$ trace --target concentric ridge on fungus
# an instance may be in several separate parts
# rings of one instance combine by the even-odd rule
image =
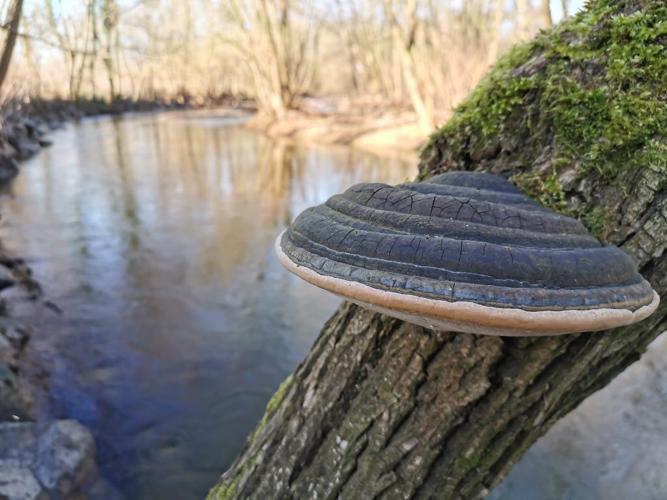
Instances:
[[[578,220],[555,213],[535,203],[502,177],[484,173],[448,172],[419,183],[407,183],[393,187],[377,183],[359,184],[317,206],[305,210],[279,238],[276,247],[282,264],[307,281],[367,307],[431,328],[501,335],[546,335],[597,330],[633,323],[650,315],[658,305],[659,297],[639,274],[633,259],[615,246],[602,246]]]

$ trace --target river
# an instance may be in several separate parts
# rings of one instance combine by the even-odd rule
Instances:
[[[415,162],[380,157],[348,148],[298,145],[270,139],[244,129],[239,119],[191,112],[170,112],[88,120],[52,134],[53,145],[28,162],[1,200],[0,236],[9,249],[27,259],[46,294],[64,313],[39,319],[31,349],[49,373],[47,411],[58,417],[75,418],[90,428],[95,436],[101,473],[126,499],[201,499],[238,452],[274,390],[304,357],[322,324],[337,306],[338,299],[301,281],[281,268],[271,250],[275,237],[298,212],[359,181],[396,183],[415,177]],[[597,465],[615,463],[610,451],[587,460],[577,449],[572,429],[583,424],[568,417],[556,435],[539,443],[495,495],[500,498],[566,498],[588,498],[600,491],[599,480],[587,480]],[[603,486],[611,492],[615,483],[609,478]],[[608,437],[603,431],[596,445],[600,447]],[[623,421],[605,426],[609,432]],[[632,435],[623,441],[631,448]],[[655,348],[667,352],[664,343]]]

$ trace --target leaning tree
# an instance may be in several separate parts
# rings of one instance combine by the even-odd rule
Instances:
[[[590,1],[585,10],[515,49],[495,65],[445,126],[435,132],[421,154],[419,179],[451,169],[488,171],[505,175],[545,206],[579,217],[595,235],[635,256],[642,273],[664,300],[655,314],[641,323],[607,332],[548,337],[506,338],[428,330],[345,303],[326,324],[306,359],[282,385],[266,407],[266,413],[235,462],[210,492],[210,498],[345,498],[467,498],[483,496],[504,477],[521,455],[557,421],[635,361],[657,335],[667,328],[667,106],[667,5],[661,0]]]

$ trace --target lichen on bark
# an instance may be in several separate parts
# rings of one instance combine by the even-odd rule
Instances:
[[[580,217],[593,232],[635,256],[642,273],[664,300],[655,314],[641,323],[607,332],[536,338],[504,338],[430,331],[345,303],[328,322],[308,355],[267,410],[267,414],[235,462],[211,492],[210,498],[365,498],[478,498],[497,485],[531,444],[583,400],[635,361],[667,324],[667,170],[666,44],[667,8],[660,0],[597,1],[590,2],[582,13],[517,48],[496,65],[445,126],[435,132],[421,155],[419,178],[454,169],[485,170],[510,176],[532,196],[554,209]]]

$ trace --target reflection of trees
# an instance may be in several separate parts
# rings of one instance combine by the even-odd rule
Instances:
[[[259,157],[258,166],[258,185],[261,189],[262,197],[270,205],[271,224],[274,228],[289,219],[289,207],[287,201],[287,191],[293,184],[303,177],[303,166],[302,158],[298,155],[294,145],[286,141],[265,140],[259,145],[258,152]]]
[[[199,197],[207,197],[207,190],[208,184],[206,183],[205,174],[202,170],[202,160],[205,160],[201,134],[195,134],[192,124],[188,123],[183,129],[184,134],[183,161],[182,165],[184,170],[190,169],[191,173],[190,177]]]
[[[238,126],[207,126],[211,122],[199,123],[180,113],[94,122],[83,126],[73,139],[79,143],[74,173],[69,174],[77,183],[67,195],[74,211],[72,228],[76,231],[76,241],[85,245],[105,231],[103,251],[91,246],[89,252],[109,252],[104,258],[124,265],[125,276],[108,276],[119,285],[148,291],[170,286],[201,287],[226,290],[230,287],[249,287],[243,293],[257,287],[256,279],[262,275],[276,234],[303,206],[321,202],[333,193],[362,180],[403,180],[408,175],[394,174],[408,169],[402,163],[385,160],[346,148],[305,147],[288,141],[278,141],[252,133]],[[57,203],[60,178],[49,179],[45,191],[39,195],[40,203]],[[154,297],[145,301],[156,311],[163,305]],[[98,262],[101,256],[85,256]]]
[[[71,349],[67,362],[78,364],[75,382],[102,408],[99,425],[112,439],[151,416],[155,402],[161,402],[165,383],[161,372],[170,371],[169,381],[177,379],[178,401],[185,401],[204,384],[245,382],[237,374],[247,374],[250,360],[285,359],[297,341],[304,349],[309,338],[279,337],[263,343],[268,331],[287,332],[291,325],[315,325],[320,323],[319,311],[284,307],[305,291],[283,271],[272,255],[273,238],[301,203],[317,203],[330,194],[363,179],[386,180],[392,163],[345,149],[311,148],[257,136],[237,126],[211,127],[179,121],[179,115],[144,116],[85,122],[77,130],[65,132],[56,144],[29,167],[19,180],[22,191],[17,203],[27,214],[12,219],[53,225],[46,238],[37,231],[20,231],[30,249],[26,255],[49,255],[45,248],[53,248],[50,270],[62,271],[64,283],[58,282],[55,287],[74,288],[72,313],[81,315],[91,330],[59,344]],[[219,351],[242,353],[224,361],[221,373],[211,374],[211,342],[225,343]],[[125,419],[123,404],[145,396],[156,398],[145,403],[146,411]],[[279,378],[283,373],[263,372],[266,380]],[[86,253],[71,252],[72,245],[79,245]],[[276,320],[289,326],[275,327]],[[298,328],[304,334],[313,328]]]
[[[259,145],[258,178],[258,184],[262,192],[268,192],[271,196],[274,199],[283,197],[293,175],[292,171],[294,156],[294,146],[286,141],[279,141],[265,140]]]
[[[121,119],[113,118],[111,122],[113,133],[114,160],[111,165],[117,166],[118,186],[121,192],[122,204],[123,224],[121,226],[129,244],[131,250],[136,252],[140,248],[142,228],[140,219],[137,212],[138,208],[137,201],[134,193],[136,181],[136,176],[134,170],[134,163],[130,161],[130,166],[128,166],[128,159],[126,149],[127,138],[124,134],[126,129],[122,124]]]
[[[221,170],[211,177],[224,180],[214,195],[213,232],[204,244],[208,247],[201,254],[204,264],[202,275],[203,279],[209,279],[214,276],[222,283],[232,280],[252,280],[264,271],[257,268],[257,264],[263,265],[264,257],[272,242],[279,219],[286,209],[284,198],[292,172],[292,147],[283,143],[278,147],[271,141],[261,139],[235,127],[224,130],[222,141],[215,141],[210,148],[214,155],[209,154],[209,167]],[[252,276],[246,275],[245,262],[254,262],[251,272]],[[219,130],[210,138],[221,139]]]
[[[67,255],[62,269],[77,270],[71,279],[98,292],[128,319],[159,330],[148,331],[137,340],[136,349],[151,350],[166,359],[184,356],[179,329],[187,330],[186,322],[202,312],[216,319],[225,309],[233,317],[263,318],[253,313],[255,307],[271,302],[275,289],[262,287],[259,280],[276,272],[277,262],[271,257],[274,236],[305,205],[322,202],[329,195],[361,180],[403,180],[404,165],[344,148],[309,147],[256,135],[238,126],[210,126],[182,119],[182,114],[165,114],[88,122],[45,153],[52,156],[53,165],[48,166],[48,156],[41,156],[43,164],[40,182],[21,183],[22,189],[29,192],[29,203],[17,204],[16,212],[27,206],[23,221],[37,217],[63,229],[51,241],[57,255]],[[26,254],[44,254],[42,244],[33,236],[35,248]],[[159,329],[173,323],[175,331],[167,336]],[[287,273],[278,280],[278,286],[290,287]],[[136,300],[139,308],[124,310]],[[74,244],[83,252],[69,253]]]

